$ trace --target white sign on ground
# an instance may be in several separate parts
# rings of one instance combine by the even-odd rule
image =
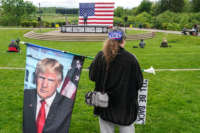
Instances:
[[[146,115],[147,101],[148,84],[148,80],[146,79],[144,79],[142,88],[138,91],[138,102],[139,106],[137,118],[135,122],[135,124],[145,124],[146,119]]]

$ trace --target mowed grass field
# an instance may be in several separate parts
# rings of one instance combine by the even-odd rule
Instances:
[[[147,108],[147,116],[145,125],[136,125],[136,133],[200,133],[200,71],[156,71],[156,75],[144,73],[144,78],[149,80]],[[200,37],[177,35],[172,34],[156,33],[156,36],[152,39],[145,40],[147,46],[143,49],[137,48],[132,48],[134,44],[136,47],[140,41],[127,41],[125,47],[129,52],[134,53],[137,57],[141,66],[141,68],[146,69],[152,66],[156,69],[200,69]],[[24,80],[25,70],[14,70],[0,69],[0,133],[22,133],[23,94]],[[64,42],[46,41],[34,40],[23,38],[23,35],[30,30],[16,30],[0,29],[0,67],[10,67],[25,68],[25,63],[26,45],[21,45],[22,53],[8,53],[6,52],[8,45],[12,39],[20,38],[23,41],[47,47],[94,57],[99,50],[101,50],[103,42]],[[75,103],[71,122],[70,133],[99,133],[98,118],[93,115],[93,108],[86,105],[84,101],[84,97],[86,92],[93,90],[94,86],[93,82],[89,81],[88,76],[88,71],[82,71]],[[160,48],[160,43],[164,37],[169,41],[170,48]],[[88,67],[92,60],[86,59],[84,64],[84,68]],[[128,34],[142,33],[140,31],[136,31],[128,31]]]

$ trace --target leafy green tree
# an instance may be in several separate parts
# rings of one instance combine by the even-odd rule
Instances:
[[[1,3],[0,4],[0,16],[2,11]]]
[[[185,4],[184,0],[171,0],[170,10],[174,12],[182,12],[185,5]]]
[[[196,12],[200,12],[200,0],[193,0],[191,1],[192,7],[192,11]]]
[[[161,13],[161,9],[160,8],[161,2],[159,1],[157,2],[152,4],[151,14],[154,16],[156,16],[160,14]]]
[[[124,13],[124,11],[123,7],[117,7],[114,11],[114,15],[118,17],[122,17]]]
[[[191,12],[192,11],[191,4],[190,0],[184,0],[185,6],[184,4],[183,12]]]
[[[24,6],[25,14],[28,15],[29,15],[36,12],[36,8],[31,2],[27,1],[25,3],[24,1]]]
[[[22,19],[27,16],[30,15],[31,15],[31,13],[35,12],[36,9],[34,5],[33,7],[33,4],[29,2],[25,2],[22,0],[1,0],[3,12],[2,10],[2,16],[0,22],[4,25],[19,25]]]
[[[137,9],[137,14],[144,12],[148,12],[148,14],[151,10],[152,4],[153,3],[148,0],[143,0]]]
[[[167,10],[169,10],[173,12],[182,12],[183,9],[185,4],[184,0],[160,0],[160,11],[163,12]]]
[[[137,15],[137,7],[135,7],[131,9],[131,14],[133,15]]]

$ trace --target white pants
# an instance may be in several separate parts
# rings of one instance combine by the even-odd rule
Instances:
[[[135,133],[135,129],[134,124],[133,124],[126,126],[118,125],[111,122],[106,121],[102,119],[99,117],[100,131],[100,133],[114,133],[115,126],[118,126],[120,131],[120,133]]]

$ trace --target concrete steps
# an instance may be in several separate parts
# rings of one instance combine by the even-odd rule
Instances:
[[[58,31],[53,31],[46,33],[36,33],[33,31],[27,32],[29,33],[24,34],[24,37],[39,40],[44,40],[61,41],[105,41],[103,40],[107,39],[107,34],[99,33],[62,33]],[[127,40],[135,40],[146,39],[153,38],[155,34],[150,32],[150,33],[139,34],[131,35],[127,35]]]

